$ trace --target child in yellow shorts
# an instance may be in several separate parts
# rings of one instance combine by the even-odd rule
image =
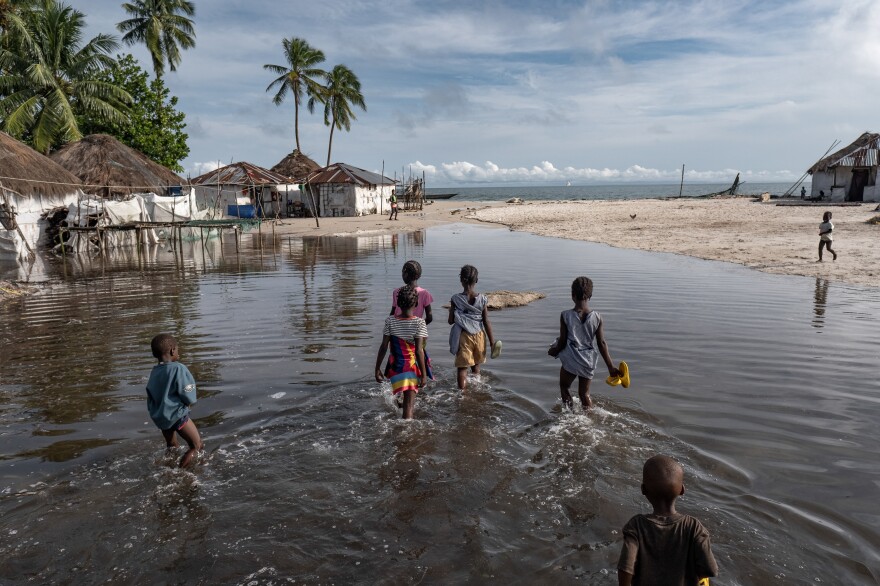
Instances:
[[[487,311],[488,301],[486,295],[477,293],[474,287],[478,281],[478,270],[470,265],[465,265],[460,272],[460,281],[464,291],[452,297],[447,321],[452,327],[450,334],[450,352],[455,355],[455,365],[457,369],[457,383],[460,390],[465,391],[468,367],[475,374],[480,374],[480,365],[486,361],[486,335],[493,350],[493,358],[500,350],[500,340],[497,349]]]

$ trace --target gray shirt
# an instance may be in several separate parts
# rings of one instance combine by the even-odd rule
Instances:
[[[458,351],[460,342],[460,337],[462,330],[466,331],[471,334],[476,334],[482,330],[483,326],[483,319],[482,315],[484,310],[488,304],[488,299],[486,295],[478,293],[473,304],[471,304],[468,296],[463,293],[453,295],[451,299],[454,323],[450,331],[449,341],[450,347],[450,352],[455,355]]]

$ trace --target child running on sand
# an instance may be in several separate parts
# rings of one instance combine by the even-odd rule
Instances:
[[[492,357],[496,358],[500,354],[501,342],[495,340],[487,312],[488,300],[486,295],[476,293],[475,286],[478,281],[478,270],[470,265],[465,265],[461,269],[459,278],[464,291],[452,297],[447,321],[452,327],[449,340],[451,353],[455,355],[455,365],[457,369],[457,385],[460,390],[465,391],[468,367],[477,376],[480,372],[480,365],[486,361],[486,341],[483,333],[484,329],[492,351]]]
[[[560,388],[562,400],[565,406],[572,410],[573,402],[569,389],[574,379],[578,378],[578,391],[583,410],[587,411],[593,405],[589,393],[599,353],[605,362],[610,376],[620,376],[620,371],[613,365],[604,334],[602,319],[598,312],[590,310],[588,303],[593,291],[593,282],[589,278],[581,276],[574,280],[571,287],[571,295],[574,302],[574,308],[562,312],[560,318],[560,334],[553,346],[547,351],[549,355],[561,359]],[[598,353],[593,341],[598,344]]]
[[[146,387],[147,393],[148,409],[151,417],[164,436],[169,451],[178,447],[177,434],[187,442],[189,449],[180,460],[179,467],[184,468],[191,466],[194,456],[204,448],[197,427],[189,416],[189,406],[196,402],[196,384],[192,375],[185,365],[179,363],[178,341],[169,334],[159,334],[151,340],[151,350],[158,363],[152,370]]]
[[[832,212],[828,211],[823,214],[823,221],[820,225],[819,231],[820,239],[818,251],[818,262],[822,262],[823,258],[823,247],[826,247],[828,251],[832,253],[835,262],[837,257],[836,251],[832,250],[831,246],[833,239],[832,233],[833,231],[833,225],[831,221],[832,217]]]
[[[418,302],[413,310],[412,314],[417,317],[423,318],[427,325],[431,323],[433,319],[431,305],[433,298],[428,290],[418,286],[418,281],[422,274],[422,267],[416,260],[409,260],[403,265],[402,272],[402,277],[405,284],[414,287],[418,294]],[[400,288],[393,290],[391,314],[400,316],[402,312],[397,303],[397,298]]]
[[[375,371],[376,382],[382,382],[386,377],[391,382],[393,393],[398,398],[397,405],[403,409],[403,419],[413,419],[414,401],[418,389],[425,386],[428,378],[433,379],[430,362],[426,357],[425,346],[428,335],[425,320],[412,314],[418,302],[419,298],[416,288],[410,285],[406,285],[398,290],[397,305],[401,311],[401,316],[390,315],[386,319],[383,331],[383,339],[377,355]],[[390,355],[383,375],[381,363],[390,347]]]
[[[641,490],[653,507],[653,515],[640,514],[632,517],[623,529],[624,542],[618,563],[618,584],[622,586],[643,586],[647,585],[668,586],[696,586],[702,579],[717,576],[718,568],[713,555],[708,532],[696,518],[675,511],[675,500],[685,493],[682,467],[670,457],[658,454],[644,463]]]

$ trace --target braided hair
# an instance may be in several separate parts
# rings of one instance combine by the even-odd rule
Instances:
[[[422,273],[422,267],[416,260],[409,260],[403,265],[402,274],[403,279],[406,284],[410,284],[419,279]]]
[[[460,281],[464,286],[475,285],[478,281],[478,272],[477,268],[471,265],[464,265],[460,271]]]
[[[416,307],[418,304],[418,293],[415,287],[409,285],[405,285],[398,290],[397,299],[397,304],[400,309],[404,310]]]
[[[584,276],[580,276],[573,281],[571,288],[572,297],[575,301],[579,301],[591,298],[593,293],[593,284],[592,280]]]

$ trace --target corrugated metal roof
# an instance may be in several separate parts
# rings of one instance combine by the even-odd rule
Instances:
[[[191,183],[195,185],[272,185],[294,183],[291,179],[285,176],[247,162],[237,162],[204,174],[192,180]]]
[[[830,168],[841,166],[874,166],[878,164],[878,149],[880,149],[880,134],[876,133],[865,132],[851,144],[837,151],[815,163],[807,172],[811,174],[818,172],[825,171]]]
[[[361,186],[378,185],[392,185],[396,183],[393,179],[343,163],[336,163],[329,166],[316,170],[308,176],[307,182],[313,184],[323,184],[334,183],[353,184]]]
[[[840,166],[852,167],[873,166],[878,165],[878,149],[875,145],[873,148],[865,146],[850,154],[839,159],[830,165],[831,167]]]

